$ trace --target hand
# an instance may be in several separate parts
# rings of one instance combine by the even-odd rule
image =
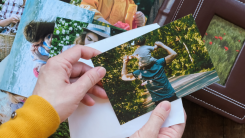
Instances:
[[[9,19],[10,21],[10,23],[14,23],[15,24],[19,22],[20,20],[20,16],[16,15],[13,14]]]
[[[32,51],[33,57],[34,55],[34,60],[42,60],[46,62],[48,60],[48,56],[44,56],[40,53],[38,49],[34,49],[34,51]]]
[[[34,58],[33,57],[33,61],[37,60],[37,58],[34,54],[37,50],[38,52],[38,47],[37,47],[33,45],[32,44],[30,50]]]
[[[49,59],[47,62],[47,64],[42,66],[39,75],[35,88],[33,92],[34,95],[38,95],[42,97],[48,101],[54,108],[60,116],[60,120],[63,121],[67,119],[76,109],[81,101],[87,105],[93,106],[94,100],[86,93],[90,93],[98,97],[106,99],[108,98],[106,94],[104,89],[97,85],[96,85],[104,76],[106,72],[105,68],[99,67],[93,68],[83,63],[78,61],[80,58],[89,59],[101,53],[101,52],[92,48],[79,45],[77,45],[70,49],[69,49],[58,55]]]
[[[150,118],[146,124],[139,130],[130,137],[131,138],[181,138],[183,134],[185,126],[185,122],[184,124],[178,124],[173,126],[161,128],[167,117],[170,112],[171,104],[167,101],[163,101],[165,102],[162,102],[156,107],[152,113]],[[186,113],[185,115],[185,120],[186,118]]]
[[[130,58],[130,56],[125,55],[123,58],[123,63],[127,64],[129,62]]]
[[[154,47],[154,49],[155,51],[158,47],[156,44]]]
[[[136,12],[135,17],[135,23],[138,24],[136,25],[140,27],[145,25],[146,19],[145,21],[145,16],[141,11],[137,11],[139,12]]]

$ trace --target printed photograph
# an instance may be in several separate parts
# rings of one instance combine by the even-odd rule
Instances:
[[[175,100],[198,90],[215,82],[219,81],[219,79],[200,34],[192,15],[188,15],[171,23],[149,33],[143,35],[97,56],[92,59],[94,66],[101,66],[105,67],[107,71],[106,75],[102,80],[103,86],[106,91],[116,115],[121,125],[152,110],[162,101],[167,100],[171,102]]]
[[[147,21],[148,17],[149,19],[150,12],[155,0],[123,0],[119,1],[111,0],[102,0],[104,1],[98,0],[62,0],[71,4],[78,6],[85,9],[90,10],[95,12],[94,21],[98,20],[111,25],[114,25],[123,29],[128,30],[129,30],[149,24]]]
[[[99,41],[114,35],[124,32],[123,30],[114,28],[110,28],[110,26],[104,23],[101,23],[101,25],[96,24],[81,22],[73,20],[58,17],[56,20],[54,31],[52,38],[53,38],[50,53],[50,57],[52,57],[59,54],[64,51],[76,45],[77,44],[84,45],[88,45],[95,42]]]
[[[26,97],[28,97],[31,95],[37,80],[38,72],[41,66],[46,63],[50,52],[51,46],[51,40],[53,36],[52,34],[54,30],[55,22],[57,17],[68,18],[70,19],[88,23],[92,23],[93,19],[95,13],[91,11],[57,0],[46,0],[36,1],[28,0],[25,4],[26,9],[21,18],[18,24],[18,28],[12,47],[10,55],[9,54],[8,68],[5,69],[0,86],[0,89],[19,95]],[[10,14],[5,14],[7,15],[3,17],[8,17]]]
[[[203,38],[203,42],[204,42],[207,48],[215,68],[220,79],[219,84],[224,85],[225,85],[227,79],[239,53],[245,41],[245,30],[242,28],[232,23],[227,21],[219,16],[215,15],[211,21],[209,26]]]
[[[11,93],[6,91],[0,90],[0,126],[6,122],[10,120],[11,116],[11,114],[17,110],[18,109],[22,108],[27,98],[25,97],[14,94]],[[70,137],[69,126],[68,127],[68,122],[67,120],[60,124],[60,125],[56,132],[48,138],[66,137]]]

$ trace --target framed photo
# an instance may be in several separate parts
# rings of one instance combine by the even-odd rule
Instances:
[[[245,18],[243,18],[245,13],[245,0],[199,0],[195,1],[189,0],[166,0],[160,9],[155,21],[162,25],[166,24],[174,20],[182,17],[188,14],[192,13],[195,20],[206,45],[215,68],[220,78],[220,81],[202,89],[186,97],[188,99],[205,107],[239,123],[245,123],[244,114],[245,116],[245,101],[244,97],[245,81],[245,72],[244,74],[245,66],[244,62],[245,60],[245,50],[244,46],[245,38]]]

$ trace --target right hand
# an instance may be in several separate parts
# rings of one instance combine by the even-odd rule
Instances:
[[[33,61],[37,60],[37,58],[38,57],[34,56],[35,51],[38,51],[38,47],[37,47],[33,45],[32,44],[30,50],[32,54],[34,57]]]
[[[133,134],[130,138],[181,138],[183,134],[185,127],[185,123],[181,124],[174,125],[169,127],[165,127],[161,128],[161,127],[166,120],[170,112],[171,108],[171,104],[167,101],[163,101],[155,108],[150,117],[147,123],[139,130]],[[187,117],[185,113],[185,120],[186,118]]]
[[[9,18],[10,22],[10,23],[14,23],[15,24],[19,22],[21,18],[19,15],[14,15],[16,14],[13,15]]]

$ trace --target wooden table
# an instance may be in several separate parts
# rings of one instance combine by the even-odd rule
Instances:
[[[183,98],[183,104],[186,111],[188,117],[186,127],[184,134],[182,138],[245,138],[245,124],[239,124],[231,120],[217,114],[209,110],[189,101]],[[156,16],[161,5],[164,0],[155,0],[154,6],[151,10],[150,16],[148,20],[151,24],[153,22]]]
[[[183,98],[183,104],[186,111],[188,117],[185,131],[183,137],[184,138],[245,138],[245,124],[239,124],[231,120],[217,114],[209,110],[189,101]]]

